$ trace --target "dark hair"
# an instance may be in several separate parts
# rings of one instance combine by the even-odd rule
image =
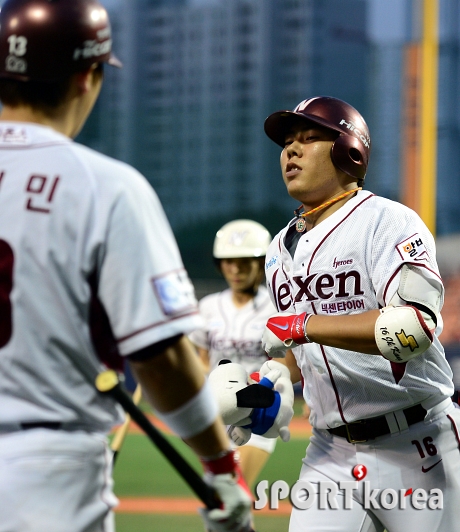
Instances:
[[[28,81],[21,81],[10,79],[0,79],[0,100],[3,104],[14,108],[25,105],[42,112],[48,116],[53,116],[57,108],[66,101],[70,89],[73,75],[71,75],[59,80],[51,82],[39,81],[32,80]],[[102,63],[99,63],[94,72],[102,75],[103,71]]]
[[[53,82],[28,81],[26,82],[10,79],[0,79],[0,100],[3,104],[14,108],[19,106],[26,105],[38,110],[42,111],[46,114],[52,114],[53,110],[60,106],[64,102],[70,87],[70,78]]]

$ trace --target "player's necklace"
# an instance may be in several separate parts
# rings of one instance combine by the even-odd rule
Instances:
[[[294,213],[298,219],[296,223],[296,229],[299,233],[305,231],[306,227],[306,223],[305,218],[318,211],[325,208],[354,193],[362,189],[362,187],[358,187],[354,189],[346,192],[332,199],[309,211],[305,213],[301,213],[302,206],[295,210]]]

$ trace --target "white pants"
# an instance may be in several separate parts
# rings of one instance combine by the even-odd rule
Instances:
[[[57,430],[35,429],[0,435],[0,532],[114,532],[114,520],[111,510],[118,502],[112,491],[111,466],[111,454],[104,436],[77,431],[71,432]]]
[[[338,485],[339,481],[356,481],[351,472],[356,465],[364,465],[367,470],[366,476],[358,481],[358,489],[352,492],[352,509],[345,509],[343,490],[338,490],[338,509],[321,508],[317,501],[308,509],[303,510],[293,507],[290,523],[289,532],[382,532],[385,527],[388,532],[460,532],[460,409],[455,409],[452,401],[448,400],[429,411],[424,421],[411,426],[406,430],[361,444],[350,444],[345,439],[321,430],[314,430],[300,474],[300,480],[311,483],[317,493],[326,483]],[[442,491],[443,509],[416,509],[412,504],[410,490],[422,489],[429,494],[434,487]],[[379,502],[384,488],[396,492],[404,501],[393,508],[385,509]],[[366,481],[368,491],[377,490],[376,502],[381,508],[369,507],[369,499],[365,503],[364,490]],[[386,496],[385,501],[390,502],[391,498]]]

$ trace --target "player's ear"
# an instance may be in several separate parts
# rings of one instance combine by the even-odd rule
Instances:
[[[78,72],[74,75],[75,77],[76,83],[78,90],[82,95],[90,91],[99,75],[99,72],[101,68],[98,63],[94,63],[90,68],[83,71]]]

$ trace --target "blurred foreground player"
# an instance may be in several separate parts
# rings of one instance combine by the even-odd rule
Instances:
[[[281,171],[289,195],[302,203],[294,218],[273,240],[266,255],[266,274],[269,292],[279,312],[268,320],[262,340],[267,354],[274,357],[282,356],[288,347],[293,351],[304,380],[303,393],[310,408],[313,433],[299,478],[312,486],[309,499],[300,502],[309,509],[292,509],[289,532],[318,532],[323,531],[366,532],[387,530],[391,532],[450,532],[459,531],[458,504],[460,497],[460,410],[454,408],[452,374],[438,337],[442,331],[441,310],[445,293],[436,262],[434,238],[417,214],[404,206],[362,190],[370,153],[370,134],[363,118],[354,107],[336,98],[318,97],[303,101],[292,111],[276,111],[265,120],[265,133],[281,147]],[[357,481],[347,504],[344,483]],[[319,502],[328,489],[334,510]]]
[[[222,498],[222,509],[204,513],[209,530],[242,530],[249,521],[250,498],[238,473],[229,443],[193,348],[184,335],[201,324],[193,291],[160,203],[146,180],[134,169],[73,142],[94,105],[102,85],[102,63],[121,66],[111,51],[111,35],[107,12],[96,0],[9,0],[3,4],[0,16],[0,96],[3,106],[0,121],[0,532],[106,532],[114,530],[112,508],[118,503],[112,491],[111,460],[105,436],[123,418],[112,398],[99,395],[94,386],[95,377],[106,365],[121,371],[123,358],[127,359],[147,398],[167,424],[192,447],[202,460],[209,480]]]

